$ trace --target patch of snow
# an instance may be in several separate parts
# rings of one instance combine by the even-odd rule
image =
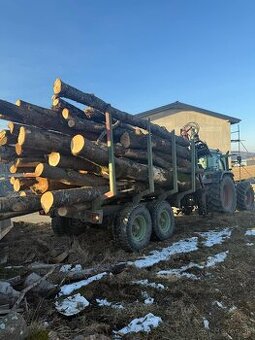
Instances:
[[[165,288],[165,286],[164,285],[160,283],[151,282],[150,283],[148,279],[146,279],[142,280],[132,281],[133,284],[136,284],[148,287],[150,287],[160,290],[164,290]]]
[[[69,284],[66,284],[61,287],[59,294],[59,296],[64,295],[68,295],[81,288],[88,285],[93,282],[96,281],[101,280],[106,274],[107,276],[107,272],[103,272],[103,273],[98,274],[83,280]]]
[[[198,234],[205,239],[202,243],[203,243],[203,245],[207,247],[211,247],[217,244],[221,244],[227,239],[231,237],[232,231],[230,228],[225,228],[222,230],[214,230],[203,232],[199,232]]]
[[[203,324],[205,329],[209,330],[210,329],[209,326],[209,322],[204,316],[203,318]]]
[[[215,300],[212,304],[217,306],[218,307],[222,309],[227,309],[227,307],[223,305],[223,303],[216,300],[216,302]]]
[[[228,253],[230,252],[228,251],[224,251],[226,252],[223,252],[216,254],[212,256],[209,256],[205,265],[206,268],[213,267],[218,263],[220,263],[224,262],[226,258]]]
[[[229,310],[229,312],[232,312],[236,310],[238,308],[236,306],[232,306]]]
[[[197,245],[198,241],[198,237],[193,237],[173,243],[171,246],[158,250],[156,250],[152,251],[149,255],[130,263],[138,268],[143,268],[150,267],[162,261],[164,261],[168,260],[171,256],[176,254],[187,253],[198,250]]]
[[[77,272],[82,270],[82,266],[79,264],[74,265],[70,264],[65,264],[63,265],[62,265],[59,271],[64,273],[73,272]]]
[[[89,303],[85,297],[84,297],[79,293],[67,297],[62,300],[57,301],[55,302],[55,306],[58,312],[63,315],[68,316],[76,315],[77,314],[86,308],[89,304]]]
[[[246,243],[247,246],[253,246],[255,244],[253,243]]]
[[[118,331],[114,331],[114,334],[119,335],[124,335],[132,333],[144,332],[148,333],[153,329],[159,326],[160,323],[162,323],[162,319],[160,317],[156,316],[154,316],[151,312],[143,317],[132,320],[127,326],[123,328]]]
[[[114,303],[110,302],[106,299],[96,299],[96,301],[100,307],[105,307],[103,306],[110,307],[111,307],[115,309],[124,309],[123,305],[120,303]]]
[[[183,277],[188,278],[194,280],[198,280],[199,278],[195,275],[191,273],[187,273],[186,271],[192,268],[204,269],[205,268],[213,267],[218,263],[219,263],[223,262],[226,258],[229,251],[225,251],[225,252],[218,253],[212,256],[209,256],[206,261],[205,264],[199,264],[192,262],[191,262],[187,265],[178,268],[166,270],[162,270],[157,272],[157,276],[162,276],[160,277],[169,276],[174,276],[179,278]]]
[[[144,300],[144,304],[150,305],[154,303],[154,298],[150,297],[148,297],[148,298]]]
[[[255,236],[255,229],[250,229],[245,232],[245,236]]]

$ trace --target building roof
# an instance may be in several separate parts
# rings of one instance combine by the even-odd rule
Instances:
[[[235,124],[240,122],[242,120],[237,118],[226,115],[219,113],[214,112],[206,109],[204,109],[194,106],[177,101],[176,102],[150,110],[140,113],[137,114],[137,116],[142,118],[156,114],[161,113],[165,111],[173,109],[177,109],[189,111],[189,110],[196,111],[201,113],[219,118],[224,120],[228,120],[231,124]],[[171,113],[168,114],[170,115],[175,114],[175,112]]]

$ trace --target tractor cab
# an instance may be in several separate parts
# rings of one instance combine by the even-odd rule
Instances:
[[[214,173],[218,171],[222,172],[229,171],[228,156],[228,152],[227,154],[223,154],[217,149],[209,149],[210,153],[203,155],[198,158],[198,166],[202,169],[204,169],[205,173]]]

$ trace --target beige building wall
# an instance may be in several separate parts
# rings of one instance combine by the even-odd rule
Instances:
[[[194,111],[183,111],[175,109],[171,109],[161,112],[163,113],[157,113],[150,116],[152,122],[165,127],[169,130],[175,129],[176,134],[180,134],[180,129],[189,122],[193,121],[198,123],[200,127],[199,135],[201,140],[206,142],[210,148],[217,149],[217,148],[224,152],[230,151],[231,147],[231,126],[229,121]]]

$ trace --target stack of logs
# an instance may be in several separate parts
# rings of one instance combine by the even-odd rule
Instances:
[[[14,192],[10,197],[0,199],[0,218],[19,215],[43,209],[47,214],[58,207],[72,206],[91,201],[97,197],[109,191],[109,183],[107,135],[105,120],[105,113],[109,112],[112,117],[112,123],[117,185],[119,191],[130,193],[146,189],[148,185],[148,175],[147,134],[148,120],[118,110],[92,94],[85,93],[57,79],[54,84],[54,92],[51,109],[41,107],[19,100],[15,104],[0,100],[0,118],[9,121],[8,129],[0,131],[0,161],[10,163],[10,181],[13,186]],[[163,127],[150,123],[153,158],[153,175],[156,192],[173,186],[172,144],[172,134]],[[190,186],[191,154],[188,141],[176,135],[176,145],[179,180],[178,184],[180,192]],[[87,106],[83,109],[78,108],[65,99],[68,99]]]

